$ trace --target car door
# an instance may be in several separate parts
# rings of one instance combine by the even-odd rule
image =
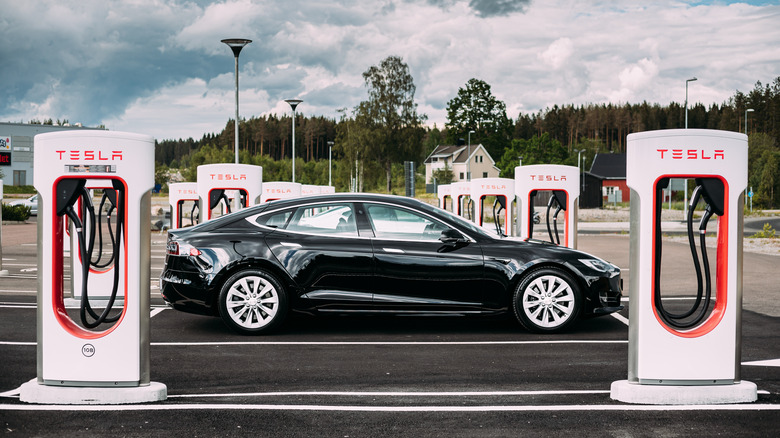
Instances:
[[[369,308],[372,302],[371,280],[373,261],[371,242],[369,238],[360,236],[356,223],[356,212],[353,204],[348,202],[333,202],[312,204],[267,214],[260,218],[260,225],[276,227],[276,231],[266,237],[266,243],[276,258],[297,284],[299,288],[299,298],[304,301],[303,307],[309,306],[321,310],[349,308]]]
[[[485,306],[494,306],[498,299],[487,289],[484,274],[482,249],[475,241],[468,239],[456,244],[446,244],[439,240],[443,231],[450,228],[446,223],[420,212],[397,205],[367,202],[363,204],[375,236],[372,240],[375,264],[374,301],[377,308],[390,310],[460,312],[470,309],[476,311],[484,310]]]

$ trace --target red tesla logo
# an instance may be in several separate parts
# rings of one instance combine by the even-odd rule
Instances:
[[[717,149],[711,152],[701,149],[656,149],[660,154],[660,159],[687,160],[703,160],[718,159],[725,160],[725,153],[723,149],[717,150]]]
[[[82,151],[78,150],[73,150],[67,151],[63,150],[54,151],[58,154],[59,160],[67,159],[73,161],[123,161],[123,151],[111,151],[110,153],[101,151],[87,150]]]

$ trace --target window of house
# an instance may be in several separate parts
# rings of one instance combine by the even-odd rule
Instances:
[[[488,172],[483,172],[482,177],[484,178],[488,178]]]
[[[462,172],[460,172],[459,177],[460,180],[463,180],[464,178],[464,173]]]

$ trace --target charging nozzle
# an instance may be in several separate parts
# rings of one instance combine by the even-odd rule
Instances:
[[[86,183],[86,179],[74,178],[68,178],[60,181],[57,185],[56,213],[59,217],[65,215],[69,209],[71,209],[83,192]]]

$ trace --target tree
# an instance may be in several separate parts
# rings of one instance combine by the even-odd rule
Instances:
[[[456,144],[459,138],[467,138],[469,132],[473,130],[472,143],[478,142],[484,145],[490,154],[495,157],[500,156],[511,139],[511,123],[506,114],[506,104],[492,96],[491,86],[482,80],[473,78],[468,80],[464,88],[460,88],[457,96],[447,103],[447,121],[445,126],[448,130],[448,139],[452,144]]]
[[[367,147],[365,159],[374,160],[384,168],[386,175],[386,191],[392,192],[392,163],[406,160],[417,161],[422,157],[422,139],[424,132],[422,125],[427,116],[417,114],[417,105],[414,101],[415,86],[407,64],[400,57],[390,56],[381,62],[379,66],[373,66],[363,73],[365,84],[368,88],[368,100],[360,103],[355,110],[355,130],[351,133]]]

